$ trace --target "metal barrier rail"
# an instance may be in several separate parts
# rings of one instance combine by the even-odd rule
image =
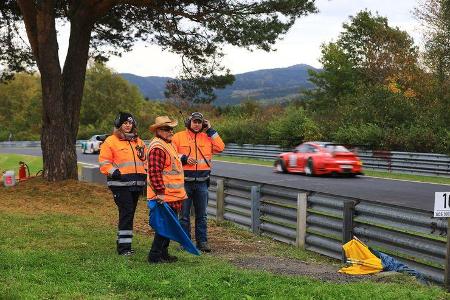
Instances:
[[[364,168],[368,169],[388,171],[394,171],[400,173],[428,175],[450,177],[450,156],[442,154],[422,153],[399,152],[393,151],[385,151],[357,150],[358,155],[363,162]],[[276,145],[256,145],[246,144],[240,145],[231,143],[226,145],[225,150],[220,155],[242,157],[249,157],[270,160],[274,160],[281,152],[291,152]]]
[[[37,147],[41,147],[41,141],[3,141],[5,142],[0,142],[0,148],[20,148]],[[81,147],[81,143],[86,141],[84,140],[77,140],[76,143],[76,147]]]
[[[337,259],[343,259],[342,245],[355,235],[369,246],[395,258],[421,273],[429,280],[440,283],[444,283],[444,274],[446,251],[447,222],[443,219],[434,218],[432,212],[418,210],[321,193],[223,177],[213,176],[210,188],[210,200],[208,206],[208,216],[219,221],[227,220],[255,233]]]

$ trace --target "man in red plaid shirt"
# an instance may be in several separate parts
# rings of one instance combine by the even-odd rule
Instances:
[[[178,122],[166,116],[160,116],[155,119],[155,124],[150,126],[150,131],[156,135],[149,144],[148,161],[147,192],[147,199],[150,201],[156,201],[160,204],[166,202],[176,213],[181,209],[182,203],[187,197],[184,187],[184,177],[182,164],[178,154],[171,142],[174,134],[174,128]],[[148,258],[149,263],[174,262],[178,259],[174,256],[169,255],[168,250],[170,240],[156,232]]]

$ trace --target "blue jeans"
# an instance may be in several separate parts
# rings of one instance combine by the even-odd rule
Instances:
[[[194,205],[195,217],[195,237],[197,244],[207,242],[207,216],[208,194],[208,188],[206,182],[185,182],[185,189],[188,195],[188,199],[184,200],[182,206],[181,212],[180,223],[187,235],[191,238],[190,213],[192,204]]]

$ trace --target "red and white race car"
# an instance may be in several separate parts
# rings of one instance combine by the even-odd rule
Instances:
[[[329,175],[340,174],[344,174],[352,176],[363,175],[362,162],[357,155],[341,145],[327,142],[306,142],[296,147],[293,152],[281,153],[275,161],[274,166],[276,172],[291,173],[303,173],[309,176],[331,174]]]

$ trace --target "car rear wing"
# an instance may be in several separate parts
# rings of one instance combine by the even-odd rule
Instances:
[[[100,141],[104,142],[109,135],[110,134],[106,134],[102,135],[99,135],[95,138],[99,141]]]

